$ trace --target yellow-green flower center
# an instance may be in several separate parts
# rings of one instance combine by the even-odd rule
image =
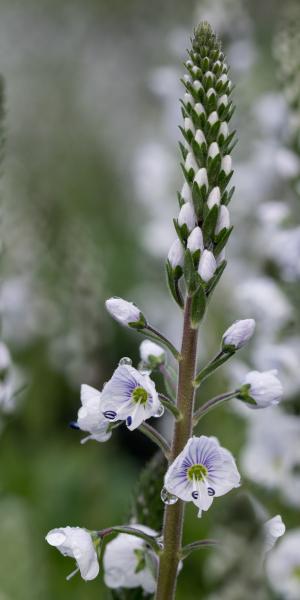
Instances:
[[[139,386],[135,388],[132,393],[132,400],[137,404],[141,404],[143,405],[147,403],[148,397],[148,393],[143,387]]]
[[[206,476],[207,476],[208,472],[207,468],[204,465],[200,464],[194,464],[194,465],[190,467],[187,471],[188,478],[192,481],[192,480],[203,481]]]

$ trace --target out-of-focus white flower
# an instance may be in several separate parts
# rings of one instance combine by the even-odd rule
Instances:
[[[300,162],[298,157],[295,153],[290,150],[286,148],[282,147],[275,153],[274,159],[275,165],[275,169],[277,168],[278,172],[280,176],[287,179],[296,177],[300,171]]]
[[[251,411],[248,432],[248,438],[243,450],[241,458],[242,470],[248,478],[266,488],[279,490],[286,503],[292,506],[300,507],[300,446],[299,442],[300,434],[300,421],[299,417],[283,414],[279,409],[273,408],[258,415],[256,411]]]
[[[257,278],[249,278],[237,286],[235,299],[238,305],[244,310],[244,307],[247,306],[247,310],[251,313],[260,326],[260,330],[270,331],[270,327],[276,331],[286,324],[293,316],[293,309],[286,297],[275,282],[271,278],[265,277],[259,277]]]
[[[188,231],[192,231],[195,226],[196,222],[196,218],[194,209],[191,203],[187,203],[183,204],[180,210],[178,218],[178,224],[180,227],[186,224]]]
[[[177,238],[173,243],[170,248],[168,255],[168,259],[172,268],[174,269],[179,266],[181,267],[183,266],[184,258],[184,254],[183,247],[179,239]]]
[[[247,374],[243,382],[243,386],[248,387],[247,391],[243,392],[242,395],[245,401],[249,398],[250,402],[254,400],[255,404],[249,403],[250,408],[265,408],[269,406],[276,405],[281,401],[283,392],[282,385],[277,376],[277,370],[272,370],[263,372],[256,371],[252,371]]]
[[[155,555],[147,548],[143,539],[134,536],[121,533],[113,540],[108,543],[105,549],[103,558],[104,578],[105,584],[110,588],[133,588],[142,587],[146,593],[153,594],[156,588],[155,569],[151,570],[149,567],[152,561],[154,567]],[[146,526],[135,524],[134,527],[150,536],[158,536],[156,532]]]
[[[296,227],[294,228],[290,228],[274,231],[269,239],[269,243],[267,247],[267,256],[277,263],[281,271],[283,278],[289,281],[299,280],[300,276],[300,263],[299,259],[300,253],[300,227]]]
[[[198,226],[193,229],[193,230],[190,234],[187,241],[187,248],[193,253],[199,250],[202,252],[204,248],[203,236],[201,228]]]
[[[80,443],[85,443],[88,439],[93,439],[100,442],[106,442],[111,436],[111,431],[109,431],[109,424],[106,418],[104,417],[101,402],[101,393],[96,389],[88,385],[84,384],[81,387],[81,401],[82,405],[78,412],[76,426],[83,431],[90,432],[90,435],[83,439]]]
[[[277,133],[283,127],[285,127],[288,120],[287,105],[282,93],[276,93],[272,92],[263,95],[257,99],[254,105],[254,114],[259,124],[263,131],[269,134]]]
[[[215,232],[218,235],[225,227],[225,229],[229,229],[230,225],[230,216],[229,211],[227,207],[223,205],[221,205],[219,211]]]
[[[240,486],[240,477],[233,457],[229,451],[221,447],[217,439],[212,437],[202,436],[198,437],[192,437],[187,443],[184,449],[170,466],[165,476],[164,484],[167,491],[171,494],[187,502],[192,501],[199,509],[198,516],[201,516],[202,510],[206,511],[211,506],[214,496],[218,497],[224,495],[232,489]]]
[[[235,322],[227,329],[223,335],[222,340],[222,345],[224,349],[227,346],[231,347],[233,346],[236,350],[241,348],[246,345],[253,335],[255,328],[255,319],[243,319]]]
[[[285,600],[298,600],[300,596],[300,554],[299,550],[300,546],[300,529],[296,529],[287,532],[282,540],[281,539],[274,550],[268,554],[266,562],[266,571],[270,585],[274,591],[280,595]]]
[[[87,581],[96,578],[99,572],[99,566],[96,552],[90,533],[84,529],[79,527],[70,527],[69,526],[62,528],[57,528],[50,531],[46,536],[46,540],[51,546],[55,546],[64,556],[68,556],[75,559],[78,567],[67,579],[68,579],[79,570],[82,577]]]
[[[209,282],[210,280],[213,276],[215,272],[217,267],[215,258],[212,252],[207,250],[204,250],[199,261],[198,272],[200,276],[204,282]]]
[[[113,297],[106,300],[105,304],[106,308],[112,317],[117,321],[123,325],[129,325],[132,323],[137,323],[144,319],[144,318],[139,308],[132,303],[117,297]]]
[[[262,224],[269,229],[271,228],[276,230],[289,216],[290,210],[286,203],[279,201],[269,201],[261,204],[257,209],[257,214]],[[265,249],[268,250],[268,248]]]
[[[202,186],[205,186],[207,190],[208,186],[208,181],[207,172],[206,168],[200,168],[197,172],[194,180],[198,185],[201,189]]]
[[[216,187],[213,188],[209,194],[207,201],[207,205],[210,210],[214,205],[220,205],[221,198],[220,189],[220,188],[216,186]]]
[[[147,363],[154,364],[152,363],[158,364],[162,364],[165,360],[165,351],[162,347],[155,343],[150,340],[144,340],[140,345],[140,353],[141,359],[144,363],[149,364]]]
[[[131,430],[136,429],[143,421],[159,414],[160,415],[161,404],[153,382],[148,375],[144,375],[131,366],[127,365],[120,365],[115,371],[111,379],[104,385],[101,397],[101,403],[103,415],[110,421],[121,420],[126,421],[127,427]]]
[[[284,397],[287,398],[298,392],[300,384],[299,355],[300,355],[300,339],[296,338],[285,338],[284,343],[265,343],[261,340],[255,346],[252,354],[255,367],[265,370],[277,369],[279,371],[284,390]]]
[[[265,522],[264,527],[264,533],[265,539],[264,548],[265,552],[270,551],[274,546],[278,538],[284,535],[286,528],[284,523],[283,523],[281,515],[277,515]]]

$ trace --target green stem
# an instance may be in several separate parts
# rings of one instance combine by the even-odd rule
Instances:
[[[140,425],[138,429],[145,435],[160,448],[167,459],[169,459],[171,450],[169,445],[168,443],[162,435],[155,429],[150,425],[145,422]]]
[[[199,387],[202,382],[220,366],[228,360],[234,353],[235,352],[225,352],[221,351],[207,366],[198,373],[193,383],[196,388]]]
[[[192,384],[195,373],[195,368],[197,352],[197,330],[192,329],[190,324],[191,304],[191,299],[187,298],[185,306],[181,354],[181,360],[179,364],[179,373],[177,399],[177,406],[182,415],[182,419],[174,424],[173,440],[170,461],[170,465],[185,446],[192,433],[192,425],[195,389]],[[160,559],[156,600],[174,600],[176,591],[178,567],[180,556],[184,515],[184,503],[180,499],[173,505],[167,505],[165,511],[163,533],[164,548],[160,555]]]
[[[226,401],[232,399],[236,397],[239,390],[236,391],[225,393],[212,398],[205,403],[198,409],[195,412],[193,418],[193,425],[196,426],[200,419],[206,414]]]
[[[192,552],[198,550],[208,547],[212,547],[218,545],[219,542],[217,540],[209,539],[205,539],[203,540],[199,540],[191,543],[183,547],[181,551],[181,559],[183,560],[189,556]]]
[[[134,536],[143,539],[146,543],[150,545],[156,553],[159,553],[161,550],[160,544],[156,540],[154,537],[150,536],[142,531],[133,527],[127,526],[112,526],[114,527],[107,528],[97,532],[98,537],[102,539],[105,537],[114,533],[122,533]]]
[[[173,344],[162,334],[157,330],[148,324],[141,330],[148,338],[153,339],[157,342],[158,340],[159,342],[168,348],[178,362],[181,359],[180,354]]]
[[[159,393],[159,398],[162,404],[168,411],[172,413],[176,420],[178,420],[182,419],[182,414],[178,409],[175,403],[169,398],[163,394]]]

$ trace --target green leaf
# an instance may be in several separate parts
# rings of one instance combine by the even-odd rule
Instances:
[[[207,297],[209,297],[212,293],[220,279],[227,265],[227,261],[225,259],[221,264],[216,271],[214,276],[211,281],[210,281],[208,286],[206,292]]]
[[[233,225],[228,229],[224,228],[218,235],[215,241],[214,254],[217,257],[225,246],[230,236],[233,229]]]
[[[204,240],[205,243],[210,242],[214,235],[215,230],[219,212],[219,207],[215,204],[209,211],[204,221],[203,228],[202,228]]]
[[[204,189],[202,192],[196,182],[194,182],[192,188],[192,195],[193,203],[196,215],[198,219],[198,220],[202,220],[203,216],[203,211],[205,197],[204,192],[205,189],[205,193],[206,194],[205,186],[202,186]]]
[[[199,277],[195,267],[192,255],[188,248],[185,253],[184,262],[184,267],[183,271],[188,293],[189,295],[193,295],[197,288],[199,284]]]
[[[174,271],[171,266],[168,260],[166,264],[167,279],[170,291],[175,301],[180,307],[181,308],[183,308],[184,304],[183,299],[178,286],[178,280],[179,278]]]
[[[191,327],[196,330],[205,313],[206,305],[206,297],[204,289],[201,284],[194,294],[192,298],[191,311]]]

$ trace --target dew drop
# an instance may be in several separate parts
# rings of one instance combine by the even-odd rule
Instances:
[[[119,366],[125,366],[123,365],[131,366],[132,364],[132,360],[128,357],[122,357],[119,362]]]
[[[142,362],[139,367],[139,372],[144,376],[149,376],[151,373],[152,372],[148,365],[146,363]]]
[[[163,405],[161,403],[157,411],[153,416],[156,418],[157,418],[161,417],[164,413],[165,409]]]
[[[178,501],[178,497],[174,495],[169,493],[167,489],[164,487],[161,491],[161,498],[165,505],[172,505],[176,503]]]

